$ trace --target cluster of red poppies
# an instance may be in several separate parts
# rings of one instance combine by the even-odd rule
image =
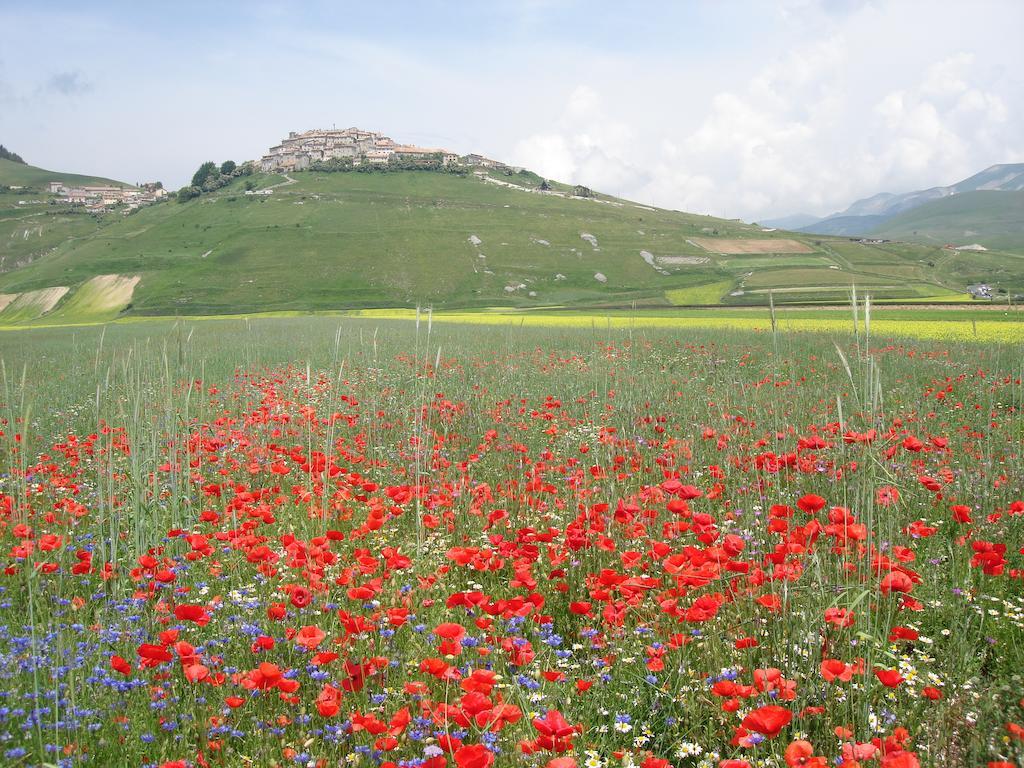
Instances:
[[[206,389],[212,418],[163,439],[163,462],[132,476],[132,434],[107,424],[88,436],[65,435],[24,470],[25,494],[5,494],[0,505],[8,591],[28,577],[74,597],[58,608],[32,603],[57,625],[77,615],[93,634],[80,640],[77,680],[112,711],[89,731],[161,768],[242,764],[242,755],[298,764],[488,768],[493,765],[750,768],[774,757],[789,766],[884,768],[954,765],[963,735],[931,744],[930,706],[948,723],[980,705],[941,662],[943,617],[972,611],[981,598],[1009,601],[1021,593],[1024,513],[1016,467],[1021,438],[948,384],[930,417],[915,406],[846,423],[824,400],[783,400],[797,382],[749,383],[752,407],[710,401],[696,423],[675,388],[660,402],[623,400],[621,390],[513,396],[476,384],[464,396],[419,396],[368,377],[341,381],[285,370],[240,375],[233,384]],[[185,520],[136,551],[123,517],[111,537],[110,512],[133,500],[155,511],[185,483]],[[1024,754],[1024,711],[1007,711],[988,766],[1004,768]],[[83,765],[101,747],[69,726],[60,750]],[[1000,670],[1013,651],[993,637],[987,663]],[[114,494],[98,504],[97,469],[108,473]],[[999,620],[1017,632],[1019,615],[1004,607]]]

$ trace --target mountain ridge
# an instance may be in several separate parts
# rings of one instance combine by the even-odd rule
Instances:
[[[801,226],[797,231],[813,234],[846,235],[851,236],[872,234],[882,226],[885,220],[933,201],[972,191],[1024,191],[1024,163],[1004,163],[993,165],[954,184],[901,193],[882,192],[856,201],[842,211],[834,213],[815,222]]]
[[[913,239],[957,246],[978,243],[987,247],[1024,251],[1024,191],[982,190],[963,192],[937,199],[884,219],[869,232],[871,236],[892,239]]]

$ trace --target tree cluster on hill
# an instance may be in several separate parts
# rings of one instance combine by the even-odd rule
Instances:
[[[4,159],[21,164],[26,164],[23,158],[19,155],[9,150],[0,143],[0,159]]]
[[[204,162],[197,170],[193,176],[191,184],[181,188],[177,193],[177,200],[183,203],[227,185],[237,178],[251,175],[253,171],[253,165],[250,161],[238,166],[234,161],[226,160],[219,166],[213,161]]]
[[[386,163],[371,163],[363,162],[356,166],[351,158],[333,158],[329,160],[312,162],[307,170],[318,172],[328,173],[339,172],[384,173],[394,171],[424,171],[446,173],[462,176],[467,175],[468,171],[465,167],[444,163],[442,155],[437,154],[426,157],[414,158],[400,158],[392,156]]]

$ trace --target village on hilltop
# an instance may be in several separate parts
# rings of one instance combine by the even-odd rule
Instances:
[[[159,182],[146,183],[138,187],[111,185],[91,185],[69,186],[63,181],[57,180],[49,182],[48,189],[49,193],[60,197],[61,202],[84,205],[88,210],[98,211],[121,205],[128,211],[163,200],[168,193]]]
[[[394,160],[440,160],[444,166],[459,165],[504,170],[510,168],[506,164],[475,154],[463,156],[442,148],[430,148],[398,143],[380,133],[352,127],[345,129],[315,129],[300,133],[292,132],[279,144],[270,148],[260,161],[260,167],[263,172],[284,172],[305,170],[315,163],[337,160],[349,160],[353,166],[368,165],[386,165]]]

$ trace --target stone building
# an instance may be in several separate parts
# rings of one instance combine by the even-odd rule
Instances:
[[[311,163],[336,159],[350,159],[356,166],[361,163],[386,164],[392,156],[408,158],[423,158],[441,154],[446,164],[458,161],[458,155],[443,149],[402,145],[379,133],[353,127],[345,129],[316,129],[300,133],[292,132],[281,143],[270,148],[260,161],[260,167],[263,172],[283,172],[305,170]]]

